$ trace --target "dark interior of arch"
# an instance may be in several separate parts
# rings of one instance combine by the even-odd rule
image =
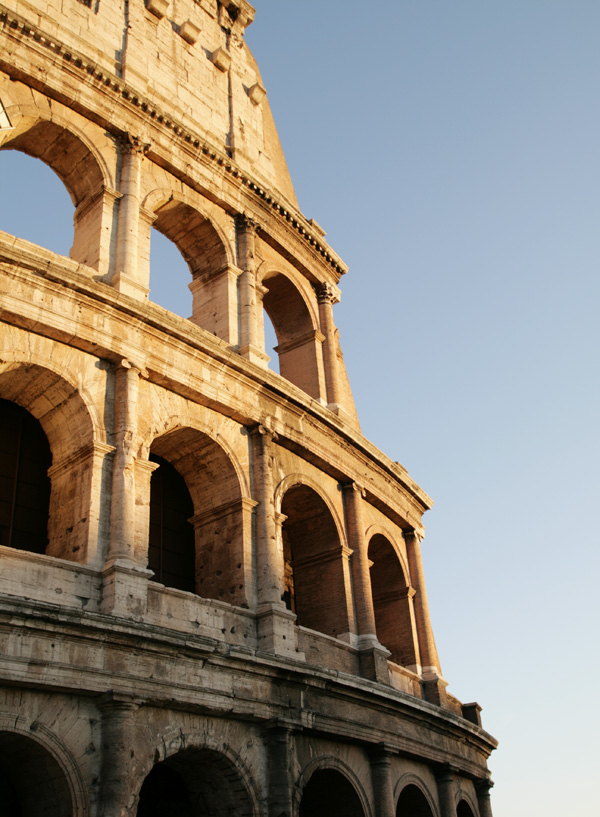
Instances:
[[[402,567],[391,543],[381,534],[375,534],[369,542],[368,555],[371,562],[370,573],[371,586],[378,640],[392,652],[391,660],[403,666],[410,666],[417,663],[417,658],[412,627],[407,584]]]
[[[396,817],[433,817],[433,813],[425,796],[417,786],[412,784],[405,787],[401,793],[397,804]]]
[[[149,553],[148,566],[154,573],[154,580],[167,586],[190,592],[195,591],[195,549],[193,528],[188,519],[193,516],[193,504],[185,482],[176,469],[166,460],[152,453],[149,460],[159,465],[151,477],[150,505]]]
[[[298,625],[334,636],[347,632],[349,628],[346,607],[341,545],[337,529],[331,513],[322,498],[311,487],[300,485],[290,489],[284,496],[281,511],[287,518],[283,523],[282,531],[284,550],[286,585],[283,599],[288,607],[296,613]]]
[[[252,802],[240,773],[229,759],[214,751],[202,749],[184,751],[156,765],[147,776],[141,788],[137,812],[137,817],[232,817],[253,817]]]
[[[316,771],[311,777],[303,792],[300,804],[299,817],[364,817],[364,813],[360,799],[352,784],[337,770],[326,769]]]
[[[472,809],[469,805],[465,800],[461,800],[458,805],[457,810],[457,817],[474,817]]]
[[[72,817],[73,811],[72,801],[68,784],[60,766],[53,756],[36,741],[24,736],[6,732],[0,732],[0,817]]]
[[[28,411],[13,403],[0,398],[0,545],[36,553],[44,553],[48,543],[47,529],[49,512],[50,482],[47,473],[52,461],[50,446],[39,422]]]

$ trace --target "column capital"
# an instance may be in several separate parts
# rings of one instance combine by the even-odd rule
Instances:
[[[424,537],[423,531],[417,530],[413,528],[406,528],[408,529],[403,529],[402,534],[406,542],[410,538],[416,539],[419,544],[423,541]]]
[[[259,423],[248,427],[248,432],[251,437],[263,437],[270,441],[275,442],[279,439],[277,433],[270,428],[267,423]]]
[[[150,143],[143,141],[141,137],[132,134],[128,132],[124,132],[116,137],[118,143],[123,154],[135,155],[142,156],[147,154],[150,148]]]
[[[138,362],[139,363],[133,362],[124,358],[115,362],[114,366],[116,371],[123,370],[131,370],[132,374],[136,374],[145,379],[148,379],[148,372],[146,368]]]
[[[344,483],[340,483],[342,490],[350,492],[356,492],[362,498],[366,498],[366,490],[361,484],[354,481],[349,481]]]
[[[474,786],[476,791],[479,796],[489,795],[490,790],[495,786],[494,781],[489,778],[486,778],[474,781]]]
[[[327,282],[314,285],[314,287],[317,297],[318,303],[334,304],[339,302],[341,298],[341,294],[339,288]]]
[[[245,213],[237,213],[235,219],[236,227],[240,230],[257,234],[262,230],[262,224],[257,219]]]
[[[112,689],[107,692],[102,694],[97,701],[98,708],[103,712],[112,712],[116,711],[127,712],[134,712],[140,707],[141,701],[132,694],[117,692]]]

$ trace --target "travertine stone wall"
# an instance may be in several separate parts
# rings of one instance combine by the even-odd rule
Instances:
[[[28,792],[27,768],[53,792],[44,814],[145,817],[162,797],[166,814],[185,799],[190,815],[201,798],[207,813],[296,817],[327,792],[354,816],[392,817],[398,804],[420,803],[425,815],[490,817],[487,758],[496,743],[478,723],[478,707],[448,696],[433,637],[420,555],[423,515],[432,502],[406,472],[361,436],[334,318],[344,264],[326,243],[322,227],[300,214],[258,70],[243,38],[255,12],[245,0],[120,0],[4,3],[0,8],[0,99],[11,125],[0,131],[0,149],[23,151],[53,167],[76,206],[70,259],[0,231],[0,413],[16,405],[39,423],[52,455],[46,507],[15,442],[0,435],[0,746],[11,814],[38,815],[40,806]],[[153,227],[174,242],[189,265],[194,314],[178,317],[153,303],[149,259]],[[14,538],[32,508],[47,515],[48,546],[31,553]],[[185,518],[156,488],[167,463],[175,470],[193,511]],[[264,311],[276,328],[280,375],[268,369],[264,342]],[[165,576],[191,565],[185,583],[159,580],[156,559],[174,559]]]

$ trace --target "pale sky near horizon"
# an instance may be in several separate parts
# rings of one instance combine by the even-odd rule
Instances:
[[[599,159],[600,4],[595,0],[505,0],[501,3],[357,0],[253,0],[258,12],[245,37],[260,67],[302,212],[322,225],[333,248],[351,268],[341,282],[342,302],[333,309],[364,434],[393,459],[399,460],[436,503],[424,518],[427,533],[423,550],[431,616],[443,670],[452,695],[482,704],[483,724],[501,743],[488,762],[496,785],[491,795],[495,817],[586,817],[599,812],[596,683],[599,661],[598,411],[600,163]],[[46,184],[37,162],[10,152],[0,152],[0,228],[66,253],[71,241],[53,224],[47,236],[26,234],[34,220],[32,193],[45,214],[62,212],[57,202],[63,191]],[[160,262],[153,264],[153,277],[159,290]],[[185,296],[175,310],[188,315]]]

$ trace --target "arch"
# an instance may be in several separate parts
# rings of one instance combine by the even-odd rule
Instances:
[[[336,757],[322,756],[311,761],[303,770],[293,788],[294,814],[298,817],[370,817],[371,809],[364,788],[358,775],[345,763]]]
[[[73,244],[69,256],[79,262],[95,269],[102,274],[107,274],[110,265],[111,247],[111,235],[114,242],[114,225],[118,195],[110,186],[110,175],[106,163],[89,138],[72,121],[53,109],[50,117],[44,117],[34,105],[20,106],[16,104],[10,108],[15,124],[14,129],[6,133],[0,149],[14,149],[25,153],[44,162],[58,175],[68,192],[75,207]]]
[[[49,511],[50,485],[48,470],[52,461],[50,446],[39,422],[28,412],[17,404],[0,399],[0,545],[36,553],[45,553],[48,542],[47,532]]]
[[[329,504],[317,490],[305,478],[291,477],[277,488],[277,501],[283,518],[281,531],[284,568],[284,600],[289,609],[296,613],[297,624],[332,636],[339,636],[350,631],[350,619],[351,613],[349,591],[350,582],[348,558],[349,552],[343,544],[339,524]]]
[[[2,771],[1,781],[3,786],[7,784],[13,800],[12,805],[20,810],[7,811],[7,817],[46,817],[88,817],[89,805],[81,772],[74,758],[62,742],[49,728],[37,721],[31,722],[24,717],[8,713],[0,713],[0,767]],[[44,797],[40,797],[40,792],[44,792]]]
[[[396,550],[388,538],[379,532],[371,534],[368,546],[368,556],[370,563],[370,577],[377,638],[392,654],[390,660],[405,667],[417,667],[419,662],[418,642],[412,600],[413,591],[409,586],[403,567]]]
[[[183,528],[188,521],[192,525],[195,551],[194,564],[194,578],[189,587],[175,584],[182,589],[193,589],[201,596],[225,601],[242,606],[248,606],[249,583],[248,578],[252,559],[248,552],[251,506],[242,494],[240,482],[234,464],[223,447],[207,434],[191,426],[178,426],[157,436],[150,445],[150,456],[159,458],[159,464],[166,461],[182,481],[191,501],[192,513],[188,515],[183,502],[177,506],[178,521],[173,523]],[[151,477],[150,492],[151,507],[153,502],[152,494],[158,485],[157,479],[163,465]]]
[[[398,532],[394,532],[384,525],[374,524],[368,527],[365,533],[365,537],[368,542],[375,534],[380,534],[389,542],[395,553],[400,563],[403,574],[410,587],[410,572],[407,560],[404,552],[398,543]]]
[[[167,737],[155,756],[157,762],[150,768],[138,788],[139,796],[136,814],[140,817],[226,817],[234,813],[242,817],[259,817],[260,812],[256,787],[250,774],[240,755],[206,736],[188,735],[179,732],[171,738]]]
[[[320,333],[318,315],[315,311],[314,294],[309,294],[290,276],[274,266],[262,264],[259,270],[259,278],[263,293],[263,307],[271,322],[277,338],[275,350],[278,354],[280,374],[288,380],[316,399],[322,399],[324,395],[322,344],[324,336]]]
[[[457,801],[456,813],[457,817],[475,817],[478,815],[478,811],[471,799],[461,788],[457,794]]]
[[[5,134],[0,150],[16,149],[44,162],[59,176],[69,193],[75,208],[79,205],[92,193],[100,189],[102,185],[110,186],[110,174],[106,163],[88,136],[69,120],[54,110],[51,118],[43,116],[35,106],[21,106],[17,104],[10,107],[14,128]]]
[[[92,539],[97,539],[97,517],[90,512],[94,481],[98,474],[94,466],[94,423],[80,392],[70,381],[48,368],[35,364],[4,363],[0,365],[0,398],[18,406],[38,422],[49,445],[52,460],[44,466],[51,483],[47,527],[47,539],[46,554],[81,562],[88,560],[88,548]],[[44,548],[38,547],[35,552],[43,552]]]
[[[438,817],[439,812],[434,799],[421,779],[413,774],[407,774],[401,778],[396,787],[396,817]]]

